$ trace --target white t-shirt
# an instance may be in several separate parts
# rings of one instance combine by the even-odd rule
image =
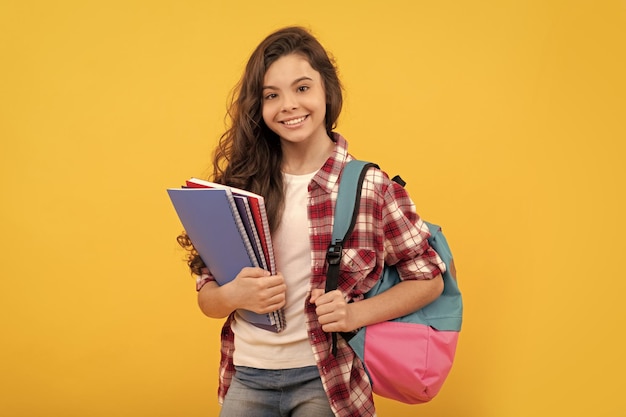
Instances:
[[[281,222],[279,228],[272,236],[277,270],[283,274],[287,287],[285,313],[286,327],[281,333],[274,333],[249,324],[236,315],[232,327],[235,337],[234,365],[264,369],[285,369],[312,366],[316,364],[307,334],[304,309],[305,299],[309,291],[311,275],[311,250],[307,210],[308,194],[308,186],[316,172],[304,175],[283,174],[285,189],[285,204]]]

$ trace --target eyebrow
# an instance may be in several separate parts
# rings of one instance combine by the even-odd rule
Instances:
[[[313,81],[313,79],[307,76],[302,76],[295,80],[291,83],[292,86],[306,80],[311,81]],[[263,86],[263,90],[268,89],[278,90],[280,88],[273,86]]]

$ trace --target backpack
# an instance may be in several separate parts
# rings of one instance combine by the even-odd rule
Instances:
[[[436,300],[419,310],[399,318],[367,326],[354,333],[341,333],[363,363],[372,384],[373,392],[380,396],[411,404],[428,402],[438,393],[450,371],[453,362],[462,321],[462,299],[457,283],[452,254],[440,227],[427,222],[431,235],[428,241],[446,265],[447,271],[443,274],[444,290]],[[326,291],[337,289],[343,244],[351,235],[359,211],[362,183],[368,169],[377,165],[367,162],[353,160],[345,166],[341,175],[338,198],[336,202],[332,240],[327,252],[328,265]],[[401,280],[395,266],[385,265],[381,277],[377,283],[364,297],[369,298],[388,289]],[[333,333],[333,352],[336,352],[337,333]],[[397,176],[394,180],[404,186],[404,182]]]

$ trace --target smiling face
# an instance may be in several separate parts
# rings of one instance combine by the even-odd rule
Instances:
[[[328,139],[325,125],[326,109],[326,97],[323,82],[320,74],[314,70],[305,58],[297,54],[289,54],[278,59],[270,65],[265,74],[263,85],[262,116],[266,125],[284,141],[294,144],[309,144]]]

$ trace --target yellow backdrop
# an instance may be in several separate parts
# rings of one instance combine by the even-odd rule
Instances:
[[[465,302],[465,320],[455,366],[440,395],[428,405],[408,406],[379,399],[380,416],[524,417],[533,415],[626,416],[623,376],[626,369],[621,333],[625,325],[624,212],[626,116],[626,4],[623,0],[441,1],[319,1],[304,3],[269,1],[26,1],[0,3],[1,274],[0,414],[4,416],[212,416],[219,412],[216,400],[219,322],[203,317],[196,307],[194,285],[174,239],[181,229],[165,190],[191,176],[206,176],[211,150],[223,129],[227,97],[252,49],[269,32],[288,23],[309,26],[336,57],[346,89],[346,105],[338,129],[350,142],[352,152],[406,178],[420,214],[443,225],[454,251]]]

